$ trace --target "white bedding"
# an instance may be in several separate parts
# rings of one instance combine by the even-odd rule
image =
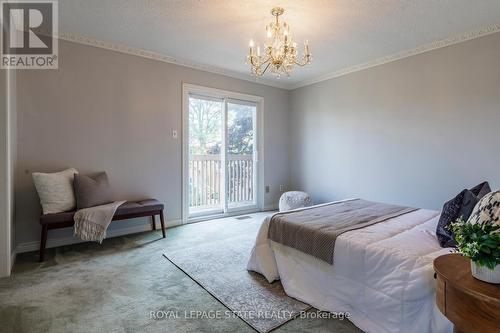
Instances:
[[[449,253],[449,248],[440,248],[435,235],[439,212],[421,209],[362,229],[347,232],[337,237],[334,254],[334,266],[294,249],[268,240],[267,236],[270,216],[263,221],[248,263],[247,269],[263,274],[269,282],[280,279],[287,294],[321,310],[333,312],[349,312],[351,321],[364,332],[390,332],[421,333],[428,332],[445,333],[452,331],[453,325],[440,313],[435,304],[435,283],[432,262],[437,256]]]

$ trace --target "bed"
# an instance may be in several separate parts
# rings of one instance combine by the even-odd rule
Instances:
[[[435,283],[432,263],[436,257],[450,252],[451,248],[441,248],[435,236],[436,227],[439,217],[439,212],[425,209],[415,209],[373,224],[340,234],[335,241],[332,264],[296,249],[268,239],[270,222],[273,217],[265,218],[258,233],[248,264],[247,269],[261,274],[270,282],[280,279],[286,293],[290,296],[324,311],[349,313],[349,319],[364,332],[413,332],[417,333],[430,332],[445,333],[453,331],[453,325],[440,313],[435,304]],[[293,211],[320,209],[324,204]]]

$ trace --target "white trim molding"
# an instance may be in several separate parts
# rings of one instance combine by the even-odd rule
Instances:
[[[302,81],[292,85],[288,90],[292,90],[342,76],[388,63],[427,52],[437,49],[468,41],[474,39],[495,33],[500,32],[500,24],[496,24],[490,25],[478,30],[461,34],[456,36],[432,42],[415,48],[392,54],[364,63],[353,66],[333,72],[311,79]]]
[[[59,39],[128,54],[182,66],[217,74],[247,81],[255,83],[288,90],[292,90],[359,71],[367,69],[416,55],[437,49],[468,41],[477,38],[500,32],[500,23],[489,25],[477,30],[464,33],[444,39],[434,41],[424,45],[392,54],[360,64],[321,75],[315,78],[309,79],[295,83],[279,82],[272,80],[218,67],[199,63],[183,59],[179,59],[168,55],[132,47],[122,44],[99,40],[72,33],[60,32],[58,36]]]
[[[204,218],[187,220],[180,219],[170,220],[166,221],[167,236],[168,238],[168,229],[182,225],[202,222],[215,219],[231,217],[244,215],[267,211],[277,210],[277,204],[264,206],[261,210],[257,209],[226,214],[227,215],[212,216]],[[109,230],[107,233],[107,238],[111,238],[139,233],[149,231],[153,232],[150,222],[149,222],[129,227]],[[17,254],[35,251],[39,251],[40,241],[33,241],[31,242],[18,243],[11,255],[12,267],[13,265]],[[46,248],[52,248],[61,246],[77,244],[87,242],[75,237],[50,238],[50,232]],[[156,232],[161,232],[161,227],[160,222],[156,218]]]
[[[15,144],[15,133],[11,127],[12,120],[15,115],[15,110],[13,104],[15,101],[15,70],[5,70],[1,78],[4,82],[0,82],[0,86],[3,91],[0,92],[0,122],[1,126],[0,135],[0,277],[8,276],[11,274],[12,262],[12,241],[13,215],[14,217],[13,204],[13,162],[15,158],[13,147]]]
[[[143,232],[148,231],[152,231],[151,224],[150,222],[124,228],[120,228],[109,230],[107,233],[107,238],[111,238],[121,236]],[[50,248],[87,242],[75,237],[54,238],[52,240],[50,237],[50,231],[49,236],[46,248]],[[39,251],[40,241],[34,241],[32,242],[18,243],[14,253],[22,253],[34,251]],[[167,229],[184,224],[182,220],[178,219],[179,220],[169,220]],[[156,219],[156,232],[161,231],[161,227],[159,223],[158,219]]]
[[[182,86],[182,219],[188,223],[209,219],[238,215],[244,212],[255,212],[261,210],[263,205],[265,195],[263,186],[264,172],[264,114],[265,110],[264,103],[264,98],[260,96],[245,94],[187,83],[183,81]],[[256,107],[256,127],[254,127],[256,144],[255,159],[257,174],[257,178],[254,184],[257,195],[255,205],[245,207],[238,211],[233,209],[229,210],[221,206],[222,212],[214,212],[215,215],[189,216],[189,208],[188,204],[189,200],[188,181],[187,177],[189,160],[189,142],[188,131],[189,95],[194,94],[212,98],[216,98],[223,102],[226,108],[226,103],[230,100],[237,100],[255,103]],[[226,109],[223,115],[223,124],[225,124],[225,120]],[[223,153],[222,163],[224,164],[225,158]]]
[[[203,71],[243,80],[258,84],[270,86],[283,89],[288,89],[289,85],[284,82],[278,82],[260,77],[255,77],[250,74],[246,74],[231,70],[225,69],[218,67],[199,63],[183,59],[179,59],[168,55],[132,47],[122,44],[100,40],[71,33],[59,33],[58,37],[59,39],[76,43],[105,49],[154,60],[178,65]]]

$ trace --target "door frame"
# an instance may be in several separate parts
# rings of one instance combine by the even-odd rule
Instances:
[[[264,98],[260,96],[251,95],[230,91],[187,83],[183,83],[182,86],[182,176],[182,219],[183,223],[188,223],[203,220],[260,211],[263,209],[264,187],[264,147],[263,143],[264,137],[263,123],[264,107]],[[231,209],[231,211],[213,215],[198,217],[189,217],[189,181],[188,177],[189,173],[189,142],[188,131],[189,95],[191,94],[224,99],[224,119],[226,114],[227,100],[238,100],[256,103],[256,130],[255,134],[256,146],[254,159],[256,164],[257,178],[256,182],[257,186],[255,191],[256,199],[256,204],[251,207],[244,207],[241,209]],[[224,175],[226,172],[226,166],[224,166]],[[228,153],[224,149],[224,156]],[[224,128],[228,125],[224,122]],[[226,134],[224,130],[224,141]],[[228,193],[224,193],[224,198],[227,194]],[[228,182],[225,178],[224,182]]]

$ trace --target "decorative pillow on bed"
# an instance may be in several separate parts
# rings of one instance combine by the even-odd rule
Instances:
[[[483,197],[475,207],[471,215],[468,220],[468,223],[477,224],[491,223],[492,224],[500,224],[500,191],[489,193],[489,194]]]
[[[481,198],[491,191],[488,182],[484,182],[468,190],[466,189],[462,191],[454,198],[444,204],[440,218],[437,226],[436,233],[439,242],[442,247],[450,247],[457,246],[454,237],[453,232],[447,228],[451,223],[455,222],[460,217],[467,221],[474,208]]]
[[[74,180],[74,188],[76,199],[77,209],[81,209],[106,204],[113,202],[112,195],[107,175],[104,171],[91,178],[83,175],[75,175]]]
[[[60,172],[52,173],[42,173],[36,172],[32,174],[33,180],[40,199],[40,201],[44,214],[58,213],[73,210],[75,207],[75,197],[73,189],[73,185],[74,175],[79,173],[76,169],[71,168]]]

